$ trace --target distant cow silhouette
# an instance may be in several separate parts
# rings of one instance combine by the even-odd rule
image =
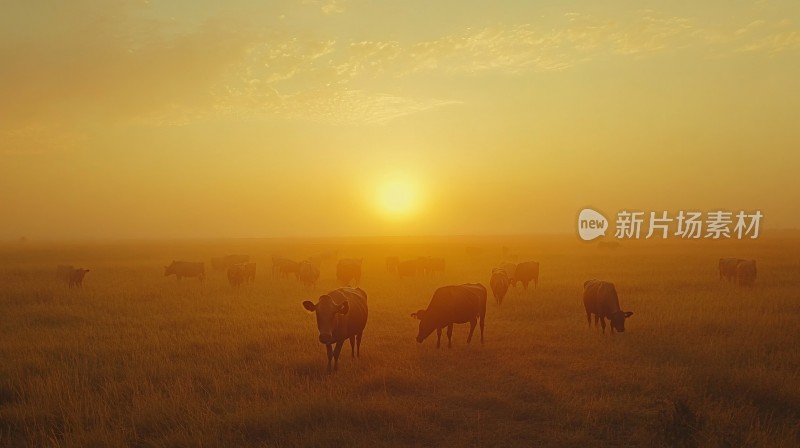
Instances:
[[[81,288],[82,284],[85,274],[89,272],[89,269],[78,268],[72,270],[69,274],[68,284],[70,288],[74,287]]]
[[[589,325],[591,328],[591,315],[594,314],[595,318],[595,327],[599,322],[604,333],[606,325],[605,319],[609,319],[611,326],[611,333],[613,334],[615,330],[619,332],[625,332],[624,324],[626,319],[634,313],[620,310],[619,300],[614,284],[609,282],[593,279],[585,282],[584,285],[583,300]]]
[[[453,324],[460,323],[470,323],[470,330],[466,343],[470,343],[477,323],[480,322],[481,342],[484,343],[484,325],[486,312],[487,290],[482,284],[464,284],[440,287],[435,291],[427,309],[415,312],[410,315],[420,321],[416,342],[421,343],[435,330],[437,334],[437,348],[440,348],[442,329],[447,326],[448,348],[452,347],[452,340]]]
[[[228,280],[231,286],[237,287],[246,282],[253,282],[255,278],[256,267],[256,263],[252,262],[247,263],[240,263],[230,266],[227,271]]]
[[[310,261],[304,261],[299,264],[298,269],[298,280],[305,285],[309,287],[314,287],[320,275],[320,272],[317,266],[316,266]]]
[[[505,270],[498,268],[493,268],[490,280],[490,287],[497,304],[501,304],[509,288],[510,283],[507,274]]]
[[[197,278],[202,281],[205,277],[205,272],[204,263],[202,262],[173,261],[170,265],[165,267],[165,276],[175,275],[178,281],[184,277],[193,278]]]
[[[320,343],[325,344],[327,349],[328,371],[331,372],[331,361],[334,360],[334,370],[338,369],[338,361],[342,346],[345,340],[349,339],[353,358],[360,355],[360,347],[364,329],[366,325],[368,316],[367,295],[365,291],[359,288],[338,288],[321,296],[316,304],[310,301],[303,301],[303,308],[316,314],[317,325]]]
[[[362,270],[362,259],[341,259],[337,265],[337,280],[339,281],[344,285],[348,285],[352,280],[357,284],[360,282]]]
[[[529,261],[517,264],[513,277],[511,280],[512,285],[515,286],[517,281],[522,282],[524,289],[527,289],[529,283],[532,279],[534,282],[534,286],[538,288],[539,270],[539,263],[534,261]]]

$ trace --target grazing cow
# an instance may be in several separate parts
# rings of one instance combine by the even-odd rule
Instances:
[[[360,355],[360,346],[364,329],[366,325],[368,316],[367,295],[365,291],[359,288],[339,288],[320,296],[317,305],[310,301],[303,301],[303,307],[307,310],[315,313],[316,317],[320,343],[325,344],[327,349],[328,365],[328,372],[331,372],[331,360],[334,360],[334,370],[338,369],[338,361],[342,346],[345,340],[349,339],[353,358]]]
[[[399,257],[395,256],[391,256],[386,258],[386,270],[389,272],[393,272],[397,271],[398,266],[400,262]]]
[[[68,284],[70,288],[74,287],[81,288],[82,286],[82,282],[86,273],[90,270],[81,268],[76,268],[78,269],[73,269],[69,276]]]
[[[56,271],[56,275],[57,279],[64,282],[64,283],[68,283],[71,275],[74,269],[73,265],[58,265]]]
[[[585,282],[584,287],[583,300],[589,325],[591,328],[591,315],[595,314],[595,326],[600,322],[604,334],[606,324],[604,319],[609,318],[612,335],[615,329],[617,332],[625,332],[624,324],[626,319],[634,313],[629,311],[625,312],[620,309],[619,300],[614,284],[609,282],[593,279]]]
[[[421,270],[419,260],[415,259],[416,260],[408,260],[400,262],[397,267],[397,271],[400,278],[407,277],[412,277],[417,275]]]
[[[318,267],[313,264],[313,262],[307,260],[299,263],[297,275],[298,280],[308,287],[315,287],[317,281],[320,275],[320,271]]]
[[[426,310],[420,310],[410,315],[414,318],[420,320],[419,329],[416,341],[421,344],[435,329],[437,333],[437,348],[440,347],[442,329],[447,326],[448,348],[452,346],[453,323],[470,323],[470,331],[467,339],[467,343],[471,342],[476,324],[479,319],[481,334],[481,343],[484,343],[484,324],[486,312],[487,290],[482,284],[465,284],[440,287],[435,292]]]
[[[499,268],[493,268],[490,280],[490,287],[497,304],[501,305],[509,287],[509,280],[506,271]]]
[[[502,262],[499,267],[505,271],[508,277],[511,288],[515,286],[514,275],[516,271],[517,264],[510,262]]]
[[[513,277],[511,280],[513,286],[515,286],[517,281],[522,282],[525,291],[530,281],[533,280],[535,287],[538,287],[539,271],[539,263],[534,261],[530,261],[517,264]]]
[[[737,265],[740,260],[736,258],[720,258],[718,266],[719,268],[719,280],[726,280],[731,282],[736,280],[737,272]]]
[[[250,261],[249,255],[243,254],[234,254],[232,255],[227,255],[223,257],[212,257],[211,260],[212,269],[217,270],[226,270],[230,267],[234,265],[239,264],[246,263]]]
[[[178,281],[185,277],[195,277],[202,281],[204,280],[205,276],[204,262],[172,261],[170,265],[165,267],[164,276],[175,275]]]
[[[341,259],[337,265],[337,280],[345,285],[349,285],[351,280],[354,280],[356,284],[360,282],[362,263],[363,259]]]
[[[757,272],[756,265],[756,260],[738,260],[736,268],[736,277],[739,286],[753,286],[756,279]]]

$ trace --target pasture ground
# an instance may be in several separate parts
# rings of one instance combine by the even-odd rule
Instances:
[[[196,447],[517,446],[603,446],[800,447],[800,238],[790,236],[752,241],[631,242],[608,252],[570,237],[192,241],[48,244],[31,242],[0,245],[0,447]],[[345,345],[337,374],[326,374],[324,346],[318,343],[315,320],[300,304],[335,287],[333,263],[323,264],[320,283],[311,291],[293,280],[273,279],[268,270],[272,253],[297,259],[335,248],[341,257],[364,257],[362,288],[368,292],[370,313],[359,360],[352,360]],[[477,281],[487,286],[491,268],[500,263],[502,244],[523,259],[542,263],[539,288],[511,290],[501,307],[489,296],[485,342],[466,345],[467,325],[456,326],[452,349],[435,349],[435,334],[421,345],[414,342],[418,323],[409,313],[426,306],[436,286]],[[584,280],[599,277],[616,283],[623,309],[634,311],[625,334],[612,336],[588,327],[580,298]],[[398,279],[383,269],[387,255],[446,257],[447,273],[435,278]],[[210,271],[209,257],[246,252],[258,263],[256,282],[234,291],[223,274]],[[743,289],[718,280],[717,261],[721,257],[757,258],[759,273],[755,287]],[[163,277],[163,266],[174,260],[205,260],[209,277],[203,282]],[[90,268],[81,290],[71,290],[54,280],[57,263]],[[481,248],[483,255],[467,255],[466,246]]]

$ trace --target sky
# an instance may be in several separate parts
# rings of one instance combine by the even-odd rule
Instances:
[[[619,210],[761,210],[764,229],[796,228],[800,215],[797,179],[800,156],[800,3],[796,1],[520,1],[234,0],[223,2],[204,0],[0,0],[0,239],[166,238],[571,233],[579,210],[587,205],[611,214]]]

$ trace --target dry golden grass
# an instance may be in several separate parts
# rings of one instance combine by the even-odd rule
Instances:
[[[709,242],[632,243],[610,252],[569,238],[405,240],[185,242],[0,246],[0,446],[114,447],[347,446],[725,446],[797,447],[800,443],[800,240],[788,238],[735,243]],[[321,280],[313,292],[294,281],[272,279],[268,267],[272,253],[298,258],[336,247],[340,257],[365,257],[362,287],[369,295],[370,314],[359,360],[351,360],[349,347],[344,347],[338,373],[326,374],[324,347],[318,343],[314,318],[299,305],[334,287],[334,265],[323,265]],[[452,349],[435,349],[435,335],[420,346],[414,342],[418,323],[408,314],[427,305],[434,288],[444,284],[478,281],[487,284],[491,269],[500,262],[503,243],[523,258],[541,261],[541,286],[524,294],[518,286],[499,308],[490,297],[485,342],[466,345],[467,325],[456,327]],[[259,265],[255,283],[233,291],[223,273],[210,273],[205,283],[163,277],[163,266],[174,259],[205,260],[227,253],[249,253]],[[623,335],[609,336],[588,328],[580,299],[583,280],[595,277],[616,282],[623,308],[634,311]],[[437,255],[447,258],[447,273],[440,278],[401,280],[384,272],[385,256]],[[727,256],[758,259],[759,275],[755,288],[741,289],[717,280],[717,258]],[[55,281],[55,266],[62,262],[90,268],[82,290],[71,290]],[[483,256],[467,256],[465,246],[486,248]]]

